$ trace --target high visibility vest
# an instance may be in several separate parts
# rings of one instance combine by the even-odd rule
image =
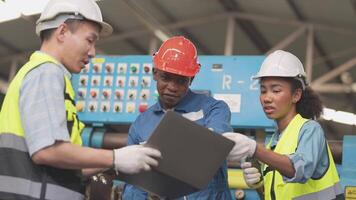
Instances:
[[[21,118],[19,108],[19,100],[21,84],[24,78],[28,72],[42,64],[50,62],[58,65],[58,61],[46,54],[39,52],[35,52],[31,56],[29,61],[19,70],[9,87],[2,106],[0,114],[0,199],[49,199],[53,200],[74,199],[84,199],[84,188],[80,176],[80,170],[68,170],[45,166],[36,165],[31,159],[28,152],[28,148],[25,141],[25,133],[21,122]],[[75,93],[69,79],[64,75],[65,84],[64,97],[68,130],[70,137],[71,143],[78,145],[82,144],[80,133],[85,125],[78,120],[77,113],[74,101],[74,97]]]
[[[284,182],[281,174],[276,170],[270,169],[266,164],[264,167],[264,184],[265,200],[288,200],[292,199],[301,200],[326,200],[335,199],[337,195],[342,193],[337,172],[332,155],[326,142],[329,161],[329,165],[325,174],[318,178],[311,178],[305,183],[288,183]],[[308,119],[303,118],[298,113],[289,124],[283,133],[274,150],[273,151],[280,154],[288,155],[294,153],[298,146],[298,138],[300,130],[304,123],[308,121]],[[269,150],[272,139],[267,146]]]

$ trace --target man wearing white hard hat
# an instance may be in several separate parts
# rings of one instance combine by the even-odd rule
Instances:
[[[0,117],[0,199],[13,200],[53,199],[60,200],[79,200],[84,199],[84,188],[82,182],[82,175],[90,175],[109,168],[131,174],[146,170],[158,164],[157,158],[161,156],[158,150],[138,145],[112,150],[96,149],[82,146],[80,134],[85,125],[78,119],[74,102],[74,92],[70,81],[71,73],[79,73],[95,54],[95,44],[100,36],[107,36],[111,34],[113,28],[103,21],[101,12],[94,0],[50,0],[36,23],[36,33],[41,39],[41,49],[32,54],[29,60],[18,72],[9,87],[2,106]]]
[[[266,116],[276,122],[276,130],[266,147],[261,145],[257,145],[255,141],[239,133],[225,133],[224,136],[234,141],[236,145],[230,153],[228,159],[235,161],[242,161],[241,168],[243,169],[245,181],[251,188],[260,188],[263,184],[264,200],[289,200],[293,199],[314,200],[319,200],[342,199],[343,197],[338,175],[333,158],[326,140],[324,134],[323,130],[318,122],[313,120],[320,116],[322,109],[322,105],[320,99],[307,84],[305,80],[306,75],[302,64],[298,58],[289,52],[278,50],[266,57],[258,73],[254,78],[260,80],[260,101]],[[261,169],[248,162],[243,161],[247,157],[251,157],[258,160],[263,163]]]

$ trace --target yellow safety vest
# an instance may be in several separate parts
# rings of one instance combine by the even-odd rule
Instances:
[[[22,199],[26,197],[37,199],[83,199],[83,186],[78,175],[78,170],[67,170],[46,166],[39,166],[33,163],[29,155],[25,139],[25,134],[21,121],[19,106],[19,102],[20,90],[22,82],[27,73],[33,69],[45,63],[52,62],[50,63],[59,64],[54,58],[46,54],[39,52],[34,52],[31,56],[29,61],[19,70],[9,87],[2,106],[0,114],[0,192],[0,196],[6,199]],[[80,134],[84,127],[83,123],[79,121],[74,101],[75,92],[69,79],[64,75],[65,84],[64,97],[67,120],[68,131],[70,135],[70,139],[72,144],[82,145],[82,140]]]
[[[264,167],[264,184],[265,200],[288,200],[292,199],[305,200],[324,200],[335,199],[337,195],[342,194],[341,187],[340,187],[338,174],[335,166],[333,158],[328,145],[326,145],[327,147],[329,162],[329,166],[325,174],[321,177],[317,179],[310,178],[306,183],[288,183],[284,182],[281,174],[276,170],[270,170],[266,164]],[[274,150],[273,151],[280,154],[287,155],[295,153],[298,146],[298,138],[300,130],[304,123],[308,121],[308,119],[303,118],[298,113],[289,124],[283,133]],[[269,150],[272,139],[267,146]]]

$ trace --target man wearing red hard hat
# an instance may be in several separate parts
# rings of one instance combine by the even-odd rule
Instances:
[[[200,65],[197,60],[197,52],[196,48],[192,42],[182,36],[176,36],[165,41],[153,56],[154,69],[153,70],[153,77],[156,82],[156,87],[159,95],[158,102],[142,113],[130,127],[128,139],[128,145],[140,144],[147,140],[158,124],[166,111],[172,110],[204,127],[212,129],[217,133],[221,134],[232,130],[230,123],[231,113],[226,103],[217,100],[204,94],[198,94],[193,92],[189,88],[194,78],[199,71]],[[231,195],[228,187],[227,176],[227,167],[225,163],[217,172],[206,188],[197,192],[180,199],[231,199]],[[143,199],[147,199],[148,194],[144,191],[131,185],[126,185],[122,199],[133,199],[138,200]]]

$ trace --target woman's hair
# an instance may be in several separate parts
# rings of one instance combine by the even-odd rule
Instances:
[[[319,97],[310,87],[305,84],[306,86],[304,90],[301,81],[305,81],[304,79],[286,78],[286,80],[290,83],[292,92],[293,94],[298,88],[302,90],[302,92],[301,99],[297,102],[296,107],[296,111],[303,117],[309,119],[314,119],[319,118],[322,113],[323,109],[323,106],[321,101]]]

